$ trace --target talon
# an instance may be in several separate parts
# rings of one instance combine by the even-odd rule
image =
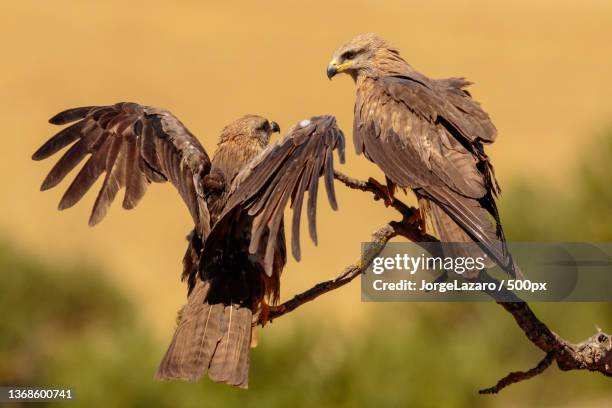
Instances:
[[[274,312],[279,310],[279,306],[271,306],[267,304],[263,299],[260,304],[260,309],[256,325],[261,325],[263,328],[268,322],[272,322],[272,318],[271,320],[270,317],[271,312]]]
[[[368,179],[368,183],[379,191],[376,193],[375,200],[383,199],[386,207],[393,206],[394,199],[387,186],[386,186],[379,182],[375,179],[371,177]]]
[[[425,220],[421,213],[420,209],[416,209],[408,218],[408,223],[418,226],[418,228],[424,232],[425,232],[426,226],[425,224]]]

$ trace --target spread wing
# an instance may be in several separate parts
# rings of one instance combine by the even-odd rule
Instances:
[[[69,109],[50,118],[50,123],[60,125],[76,122],[60,131],[35,152],[32,159],[42,160],[70,145],[68,149],[53,167],[42,183],[41,190],[46,190],[58,185],[86,156],[90,156],[60,200],[59,209],[69,208],[78,202],[104,172],[104,181],[96,199],[89,221],[90,226],[101,221],[121,188],[126,187],[122,207],[128,209],[134,208],[143,196],[150,183],[170,181],[176,188],[186,204],[196,225],[205,237],[209,231],[209,215],[201,188],[201,179],[210,169],[209,157],[199,142],[179,120],[168,111],[139,105],[134,103],[120,103],[110,106],[94,106]]]
[[[323,176],[326,191],[331,207],[337,209],[333,178],[333,151],[337,150],[340,162],[344,163],[344,137],[333,116],[318,116],[298,123],[282,138],[270,146],[252,160],[235,178],[230,189],[227,204],[218,222],[214,226],[206,246],[214,245],[216,231],[223,231],[235,218],[235,210],[246,211],[254,218],[252,226],[249,250],[251,254],[260,253],[264,254],[264,268],[267,274],[271,275],[275,248],[286,205],[291,199],[292,217],[292,253],[296,259],[300,260],[300,219],[306,190],[308,191],[307,212],[310,238],[317,243],[316,222],[316,204],[318,191],[319,177]]]
[[[483,149],[483,143],[492,143],[495,139],[496,131],[488,116],[463,88],[468,83],[460,79],[432,80],[414,72],[408,76],[391,76],[369,81],[359,90],[355,108],[354,137],[357,153],[363,153],[380,167],[389,179],[400,186],[413,188],[417,194],[433,201],[456,223],[486,250],[503,267],[511,268],[512,262],[506,249],[494,199],[499,190],[495,181],[492,167]],[[495,219],[496,225],[492,224],[491,216]]]

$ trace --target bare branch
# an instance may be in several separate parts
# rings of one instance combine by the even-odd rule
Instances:
[[[372,193],[374,196],[374,200],[388,200],[390,197],[387,188],[373,178],[369,178],[368,181],[362,181],[351,177],[336,170],[335,169],[334,174],[335,179],[341,182],[351,189],[354,189]],[[414,218],[417,213],[418,215],[418,209],[409,206],[397,199],[393,199],[391,203],[386,203],[386,205],[390,205],[402,215],[404,219]]]
[[[512,372],[498,382],[495,386],[485,389],[479,391],[479,394],[496,394],[502,389],[514,383],[529,379],[544,372],[551,364],[554,360],[554,352],[549,352],[538,364],[537,366],[525,372],[520,371],[518,372]]]
[[[539,320],[527,303],[523,301],[510,291],[504,289],[500,291],[485,292],[490,296],[501,306],[513,316],[517,324],[523,331],[529,340],[548,355],[549,353],[562,371],[577,370],[586,370],[598,372],[606,376],[612,377],[612,337],[599,329],[597,333],[580,344],[574,344],[564,339],[548,328],[546,324]],[[510,384],[521,380],[530,378],[540,373],[534,371],[546,360],[542,360],[537,367],[527,372],[533,375],[509,382],[508,377],[517,378],[513,372],[500,381],[505,383],[498,391]],[[479,280],[498,282],[486,274],[481,274]],[[500,301],[500,299],[512,299],[512,302]]]
[[[267,319],[270,321],[292,311],[303,304],[313,300],[325,293],[343,286],[350,282],[365,271],[384,248],[387,242],[397,234],[394,228],[388,224],[375,232],[372,236],[372,240],[364,250],[364,256],[354,264],[347,266],[341,275],[334,279],[319,283],[310,289],[300,294],[278,306],[271,307]]]

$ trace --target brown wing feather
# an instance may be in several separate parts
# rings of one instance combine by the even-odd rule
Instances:
[[[455,128],[463,138],[471,142],[481,141],[487,143],[493,142],[496,137],[496,129],[488,115],[480,106],[463,88],[471,83],[462,79],[454,78],[439,80],[433,80],[415,72],[408,75],[396,75],[380,78],[380,84],[392,98],[405,104],[416,114],[430,121],[436,121],[442,118]]]
[[[148,185],[152,182],[170,181],[177,189],[187,206],[200,232],[207,236],[209,229],[209,216],[200,186],[200,179],[210,171],[210,160],[203,147],[181,122],[169,112],[161,109],[146,107],[133,103],[119,103],[111,106],[85,107],[66,110],[52,117],[49,122],[59,125],[77,121],[54,136],[36,151],[32,157],[35,161],[45,159],[68,145],[73,144],[56,164],[42,183],[41,189],[45,190],[55,186],[89,154],[89,159],[73,181],[60,202],[59,208],[64,209],[72,206],[78,202],[102,174],[106,173],[101,189],[96,199],[89,222],[92,226],[101,221],[121,188],[126,188],[122,206],[127,209],[134,208],[145,194]]]
[[[205,252],[209,245],[214,245],[215,231],[224,231],[234,219],[236,209],[246,210],[254,218],[249,249],[251,253],[263,252],[264,269],[268,275],[272,274],[275,244],[277,233],[282,227],[283,212],[287,204],[291,198],[294,213],[292,219],[292,251],[295,258],[300,259],[299,230],[300,217],[305,191],[309,193],[307,214],[311,236],[316,244],[316,200],[319,176],[324,175],[328,197],[332,208],[338,208],[333,187],[333,169],[332,150],[338,150],[340,161],[344,163],[344,135],[337,126],[334,118],[330,116],[320,116],[301,122],[290,130],[287,135],[274,144],[270,146],[254,159],[235,178],[230,189],[227,204],[211,234],[211,239],[206,243]]]

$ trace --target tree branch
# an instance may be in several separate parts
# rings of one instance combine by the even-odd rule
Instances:
[[[514,383],[532,378],[533,377],[540,374],[550,366],[554,359],[554,352],[549,352],[538,364],[537,366],[525,372],[520,371],[516,372],[512,372],[498,382],[495,386],[485,389],[479,391],[480,394],[496,394],[502,389]]]
[[[285,302],[278,306],[272,307],[268,315],[268,320],[274,319],[292,311],[303,304],[313,300],[325,293],[343,286],[350,282],[365,271],[384,248],[389,240],[398,234],[396,230],[389,224],[373,233],[371,242],[364,249],[364,254],[362,258],[354,264],[347,266],[341,275],[334,279],[319,283],[310,289],[293,297],[292,299]]]
[[[532,343],[547,354],[535,367],[523,372],[513,372],[504,377],[494,386],[480,391],[481,394],[493,394],[514,383],[532,378],[542,373],[555,361],[561,370],[585,370],[594,371],[612,377],[612,337],[598,329],[597,333],[580,344],[574,344],[565,340],[552,331],[541,321],[536,316],[528,304],[506,289],[501,292],[486,292],[500,305],[513,316],[517,324]],[[278,306],[272,307],[268,316],[269,320],[277,318],[322,295],[345,285],[366,271],[375,258],[382,252],[388,241],[397,236],[402,236],[413,242],[435,242],[439,240],[425,232],[417,209],[409,206],[397,199],[389,203],[389,192],[382,184],[371,178],[367,181],[358,180],[339,172],[334,171],[335,178],[350,188],[373,194],[375,200],[384,200],[402,215],[402,221],[392,221],[375,232],[360,261],[348,266],[338,278],[320,283]],[[486,273],[476,278],[480,280],[496,281]],[[512,302],[500,300],[512,298]]]

